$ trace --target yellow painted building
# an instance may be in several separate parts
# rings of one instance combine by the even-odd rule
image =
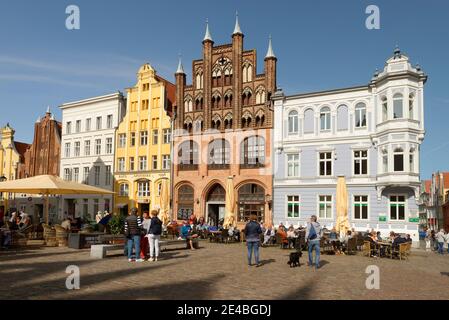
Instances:
[[[127,213],[133,207],[138,208],[140,214],[146,211],[159,208],[159,198],[162,179],[166,178],[170,179],[171,165],[170,157],[171,149],[171,123],[172,105],[175,100],[175,85],[156,75],[156,71],[148,64],[144,64],[137,73],[137,84],[133,87],[127,89],[127,108],[126,115],[120,124],[116,134],[115,170],[114,175],[115,179],[115,212]]]
[[[3,181],[19,179],[20,167],[24,165],[24,155],[26,150],[29,146],[28,144],[14,141],[15,130],[8,124],[6,126],[0,129],[0,181]],[[0,219],[7,211],[7,210],[15,206],[15,194],[5,193],[0,193]],[[20,210],[22,208],[15,208],[16,210]]]

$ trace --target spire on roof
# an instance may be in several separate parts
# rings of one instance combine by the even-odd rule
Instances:
[[[177,69],[176,74],[185,74],[182,63],[181,54],[179,54],[179,61]]]
[[[47,108],[47,109],[46,113],[49,114],[51,114],[50,107],[49,105]]]
[[[209,30],[209,26],[208,19],[206,19],[206,30],[205,35],[203,41],[213,41]]]
[[[265,58],[276,58],[276,57],[273,50],[272,45],[272,37],[270,33],[269,39],[269,43],[267,53]]]
[[[40,123],[41,120],[39,116],[38,115],[38,119],[37,117],[36,123]]]
[[[238,16],[238,12],[236,10],[236,16],[235,27],[233,33],[233,35],[239,34],[243,34],[240,27],[239,22]]]

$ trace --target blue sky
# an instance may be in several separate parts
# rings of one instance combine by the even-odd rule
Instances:
[[[413,64],[420,63],[429,77],[425,91],[426,138],[422,147],[421,172],[424,179],[437,170],[449,170],[449,134],[447,125],[449,117],[448,55],[449,49],[449,2],[437,0],[380,1],[346,0],[293,1],[237,0],[218,1],[212,0],[181,1],[105,0],[42,0],[38,1],[0,0],[0,126],[9,121],[16,130],[16,139],[31,143],[34,123],[49,104],[59,120],[60,114],[56,107],[65,102],[113,92],[134,85],[136,72],[142,63],[150,62],[161,76],[173,81],[179,52],[183,57],[184,65],[190,80],[191,60],[200,58],[206,18],[208,18],[215,44],[229,43],[234,24],[235,11],[238,10],[242,29],[245,35],[245,47],[258,49],[258,65],[262,66],[263,58],[266,52],[268,35],[272,33],[274,49],[278,59],[278,84],[287,94],[367,84],[376,68],[381,69],[397,43],[410,58]],[[70,31],[65,28],[65,8],[72,3],[78,5],[81,12],[81,30]],[[365,9],[370,3],[379,6],[381,15],[381,30],[367,30],[365,26]]]

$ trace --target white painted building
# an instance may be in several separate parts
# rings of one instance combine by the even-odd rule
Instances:
[[[79,101],[66,103],[60,106],[62,113],[62,134],[60,175],[63,179],[80,183],[85,183],[89,185],[113,191],[114,182],[113,180],[115,151],[116,147],[115,132],[126,111],[126,102],[121,92],[92,98]],[[113,195],[78,196],[74,195],[62,196],[59,213],[63,216],[67,214],[72,214],[76,217],[81,216],[87,216],[93,219],[98,211],[110,211],[113,207]]]
[[[338,176],[345,176],[348,192],[348,211],[350,226],[359,231],[380,230],[385,237],[391,231],[410,234],[414,240],[418,240],[418,209],[417,204],[420,194],[420,146],[424,138],[424,87],[427,77],[419,66],[412,66],[407,57],[396,48],[394,56],[388,59],[382,72],[376,72],[369,84],[357,87],[285,96],[281,91],[273,96],[275,113],[273,147],[274,161],[274,223],[304,224],[313,213],[330,230],[336,223],[336,185]]]

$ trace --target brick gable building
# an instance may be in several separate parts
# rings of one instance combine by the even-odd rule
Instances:
[[[216,224],[224,218],[226,186],[230,178],[234,189],[235,209],[238,222],[243,225],[251,213],[258,215],[259,220],[271,223],[272,170],[271,161],[271,131],[273,124],[273,111],[271,107],[270,98],[276,89],[276,67],[277,59],[273,52],[270,39],[268,52],[264,60],[264,74],[257,74],[257,59],[256,50],[244,50],[244,38],[237,17],[231,43],[223,45],[214,46],[208,24],[202,46],[202,59],[192,61],[192,84],[187,86],[185,73],[180,60],[175,76],[176,80],[176,112],[174,124],[174,135],[173,210],[175,219],[186,219],[192,212],[198,217],[203,217],[212,224]]]

